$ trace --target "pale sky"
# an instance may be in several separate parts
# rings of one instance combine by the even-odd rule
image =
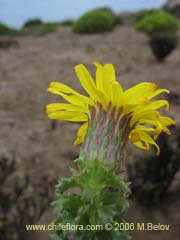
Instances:
[[[38,17],[45,21],[59,21],[67,19],[76,19],[85,12],[94,8],[102,6],[106,6],[111,8],[117,13],[125,11],[136,11],[140,9],[155,8],[161,7],[167,0],[28,0],[0,0],[0,22],[3,22],[13,27],[21,27],[24,22],[28,19]]]

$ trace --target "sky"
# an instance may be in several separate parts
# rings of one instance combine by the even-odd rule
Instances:
[[[67,19],[75,19],[87,11],[99,7],[106,6],[112,8],[115,12],[119,13],[125,11],[136,11],[141,9],[156,8],[161,7],[167,0],[0,0],[0,21],[5,23],[12,27],[21,27],[26,20],[34,18],[40,18],[45,21],[61,21]]]

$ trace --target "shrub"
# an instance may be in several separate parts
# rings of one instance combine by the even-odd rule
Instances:
[[[158,11],[160,12],[155,12],[147,15],[141,20],[137,22],[136,27],[139,30],[145,33],[149,36],[150,40],[150,45],[154,54],[157,58],[159,61],[163,61],[168,54],[173,50],[175,49],[178,43],[178,32],[179,24],[178,19],[174,16],[168,13]]]
[[[122,23],[123,23],[121,18],[119,17],[121,16],[116,15],[112,9],[108,7],[102,7],[95,9],[98,10],[104,11],[113,15],[115,20],[114,19],[114,24],[117,25],[122,25]]]
[[[9,30],[9,29],[5,24],[1,23],[0,24],[0,35],[4,34],[8,34]]]
[[[153,13],[159,13],[160,11],[161,10],[154,9],[151,9],[147,10],[142,10],[136,13],[135,16],[135,23],[139,23],[137,22],[141,21],[146,17]]]
[[[180,126],[175,126],[177,127],[173,127],[171,136],[167,136],[164,134],[161,135],[158,140],[158,144],[162,150],[160,155],[158,157],[154,155],[154,153],[147,158],[142,157],[136,162],[128,167],[129,180],[131,181],[131,185],[132,197],[135,197],[140,203],[149,206],[147,207],[159,204],[162,200],[166,198],[169,189],[174,179],[176,174],[180,169]]]
[[[166,33],[168,34],[161,34],[155,35],[151,38],[150,39],[150,45],[153,52],[156,57],[159,61],[163,61],[167,55],[171,53],[176,47],[178,44],[178,36],[174,34],[170,35],[172,34],[168,33],[170,34]]]
[[[43,23],[43,24],[32,26],[33,27],[24,28],[23,31],[24,34],[41,35],[56,31],[56,30],[59,25],[59,23]]]
[[[38,18],[34,18],[36,19],[30,19],[24,23],[23,28],[26,28],[35,26],[43,24],[42,20]]]
[[[114,15],[110,12],[106,10],[94,10],[85,14],[76,21],[73,25],[73,31],[79,33],[92,33],[103,32],[112,30],[115,24],[115,19]]]
[[[168,32],[168,31],[175,32],[177,31],[179,26],[178,19],[174,16],[170,14],[165,12],[159,11],[160,12],[156,12],[149,14],[143,18],[142,19],[142,20],[137,22],[136,26],[138,30],[142,31],[149,35],[156,34],[163,31]]]
[[[43,25],[39,27],[39,33],[44,34],[56,31],[56,30],[59,25],[58,23],[45,23],[47,24],[43,24]]]
[[[3,23],[0,22],[0,35],[15,35],[19,33],[19,31],[15,29],[11,28],[7,26]]]

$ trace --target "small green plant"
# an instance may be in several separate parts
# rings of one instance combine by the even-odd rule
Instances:
[[[43,24],[42,20],[38,18],[34,18],[36,19],[30,19],[25,22],[23,26],[23,28],[26,28],[35,26]]]
[[[136,25],[136,28],[149,36],[149,39],[150,45],[154,54],[157,58],[159,61],[163,61],[167,55],[173,51],[177,46],[179,37],[178,34],[179,24],[178,19],[174,16],[168,13],[159,11],[159,12],[150,13],[146,16],[141,19],[143,20],[138,21]]]
[[[115,24],[115,16],[110,12],[106,10],[94,10],[89,12],[88,12],[78,19],[73,25],[73,31],[79,33],[95,33],[108,31],[112,30]]]

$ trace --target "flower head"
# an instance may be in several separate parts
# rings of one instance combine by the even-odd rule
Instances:
[[[149,150],[152,143],[157,149],[157,154],[159,154],[160,150],[155,140],[162,131],[171,134],[167,127],[175,123],[171,118],[159,115],[158,109],[164,106],[167,111],[169,107],[167,100],[154,100],[152,99],[163,92],[168,93],[169,91],[165,89],[157,89],[157,85],[153,83],[142,82],[124,91],[121,85],[116,79],[115,71],[112,64],[108,64],[102,65],[98,62],[94,62],[96,69],[96,79],[94,80],[84,65],[80,64],[74,67],[76,74],[83,88],[87,92],[88,96],[85,96],[77,92],[71,88],[59,82],[51,82],[48,91],[58,95],[65,99],[69,103],[58,103],[48,104],[46,108],[46,113],[50,119],[57,119],[83,123],[79,129],[77,134],[77,138],[74,143],[76,145],[83,143],[87,137],[88,131],[90,132],[89,135],[93,136],[91,129],[96,130],[97,134],[93,139],[95,145],[100,145],[102,148],[107,149],[109,156],[120,147],[118,141],[123,142],[124,144],[130,141],[138,147],[145,150]],[[117,145],[117,149],[113,147]],[[103,140],[105,138],[105,143]]]

